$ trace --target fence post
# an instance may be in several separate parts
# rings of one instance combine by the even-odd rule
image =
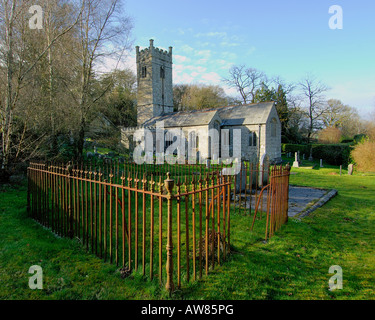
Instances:
[[[167,203],[168,211],[168,220],[167,233],[168,231],[166,248],[167,250],[167,256],[166,269],[167,277],[166,288],[170,293],[174,288],[173,279],[172,274],[173,276],[173,260],[172,225],[172,201],[173,197],[172,192],[174,185],[174,180],[170,178],[170,172],[167,173],[167,178],[164,182],[168,193],[167,197],[168,205]]]
[[[289,218],[288,214],[289,208],[289,183],[290,177],[291,167],[288,162],[285,168],[287,172],[286,185],[286,194],[287,192],[286,201],[286,222],[288,222]]]
[[[27,171],[27,179],[28,183],[27,192],[27,212],[29,218],[30,216],[30,193],[31,185],[30,187],[31,181],[30,173],[30,169],[28,166]]]
[[[72,170],[73,168],[71,163],[69,163],[66,169],[67,173],[67,186],[68,210],[68,234],[70,238],[74,237],[74,228],[73,224],[74,220],[73,221],[72,202],[73,193],[72,190],[72,185],[73,181],[72,174]]]

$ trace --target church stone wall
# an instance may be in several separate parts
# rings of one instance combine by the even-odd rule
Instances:
[[[266,152],[269,157],[271,162],[274,162],[279,163],[281,160],[281,125],[276,109],[273,107],[268,118],[266,126]],[[272,131],[273,121],[275,121],[276,130],[276,134],[277,135],[273,136]]]

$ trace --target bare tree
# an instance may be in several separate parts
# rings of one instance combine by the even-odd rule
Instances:
[[[344,137],[352,137],[357,134],[360,134],[363,129],[363,122],[360,117],[357,109],[353,107],[343,104],[340,100],[334,99],[329,99],[326,104],[325,111],[322,115],[322,119],[324,126],[329,127],[335,127],[340,129]]]
[[[307,136],[307,142],[311,144],[311,137],[315,130],[319,128],[319,122],[321,118],[325,111],[325,108],[324,108],[326,100],[324,96],[324,93],[329,90],[329,87],[321,82],[311,75],[308,75],[298,83],[299,87],[304,97],[307,102],[306,111],[307,109],[307,115],[309,122]]]
[[[5,93],[0,104],[1,108],[1,171],[7,170],[10,155],[16,149],[20,148],[12,144],[12,138],[14,123],[14,112],[24,88],[27,78],[41,60],[58,39],[70,31],[78,20],[78,17],[73,24],[62,29],[39,51],[36,54],[32,55],[25,41],[31,37],[31,31],[39,32],[36,30],[30,30],[28,23],[30,18],[29,9],[33,2],[26,0],[2,0],[0,3],[0,64],[4,70],[6,80],[4,85],[5,89]],[[18,141],[22,142],[23,138]]]
[[[244,64],[239,66],[233,66],[229,71],[229,77],[222,80],[226,83],[226,84],[237,89],[242,99],[244,104],[251,103],[255,103],[255,94],[257,90],[261,88],[262,85],[268,82],[266,75],[261,71],[254,68],[247,68]]]
[[[81,159],[84,145],[85,134],[89,120],[90,112],[97,101],[103,97],[112,84],[109,84],[107,88],[102,90],[101,92],[95,91],[95,95],[92,95],[92,87],[95,82],[95,67],[109,59],[115,62],[115,70],[123,57],[125,52],[130,49],[131,44],[129,37],[132,26],[130,18],[123,13],[119,0],[86,0],[84,3],[84,8],[78,31],[80,44],[78,55],[80,60],[79,70],[76,70],[79,75],[79,83],[76,89],[72,91],[77,105],[80,122],[78,130],[75,137],[76,143],[76,157]]]

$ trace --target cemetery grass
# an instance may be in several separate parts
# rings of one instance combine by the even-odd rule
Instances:
[[[338,190],[337,196],[302,220],[292,219],[265,244],[264,240],[264,219],[256,221],[256,231],[250,232],[251,218],[246,214],[237,212],[232,214],[231,231],[232,253],[228,259],[202,280],[185,284],[182,290],[175,291],[171,297],[160,287],[157,279],[150,281],[135,271],[130,278],[122,279],[117,267],[106,262],[89,253],[75,240],[59,238],[26,216],[26,185],[7,187],[0,190],[0,292],[0,299],[142,299],[241,299],[277,300],[292,299],[336,300],[351,299],[375,299],[375,258],[373,254],[375,247],[375,174],[356,174],[348,177],[346,169],[340,177],[338,167],[328,166],[314,169],[292,168],[291,184],[295,185]],[[44,269],[44,290],[31,290],[28,286],[28,270],[31,265],[40,265]],[[328,272],[331,265],[340,265],[343,270],[343,289],[330,292],[328,282],[331,276]]]

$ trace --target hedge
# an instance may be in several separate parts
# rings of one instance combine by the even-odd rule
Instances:
[[[339,144],[312,144],[312,155],[314,159],[323,159],[323,162],[333,165],[348,165],[350,158],[350,154],[353,148],[351,144],[346,144],[343,143]],[[305,154],[307,159],[310,154],[311,145],[284,144],[282,144],[282,152],[286,153],[290,152],[294,154],[294,153],[299,151],[301,155]]]

